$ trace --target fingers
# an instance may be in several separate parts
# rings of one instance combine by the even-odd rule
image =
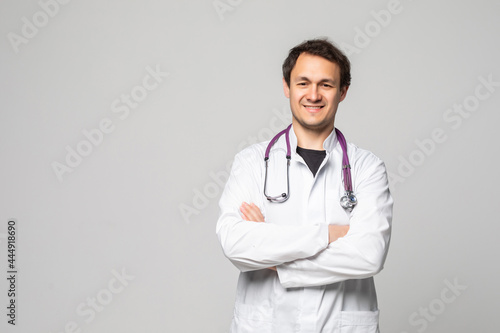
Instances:
[[[240,207],[240,209],[243,219],[247,221],[252,221],[252,210],[251,212],[249,205],[245,203],[243,203]]]
[[[242,214],[242,216],[246,221],[261,222],[265,222],[264,217],[261,212],[259,208],[254,204],[253,203],[249,204],[245,202],[244,201],[240,207],[240,210]]]

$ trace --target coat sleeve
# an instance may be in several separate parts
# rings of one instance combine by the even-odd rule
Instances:
[[[326,249],[310,257],[285,263],[277,267],[280,283],[286,288],[316,286],[325,285],[351,279],[360,279],[375,275],[383,268],[390,240],[393,202],[389,189],[388,181],[385,164],[373,155],[367,160],[369,167],[356,172],[361,172],[356,190],[358,205],[353,209],[350,220],[350,228],[347,235],[328,245]]]
[[[242,272],[267,268],[295,260],[310,257],[325,249],[328,245],[328,226],[323,224],[304,226],[288,226],[247,221],[243,220],[239,210],[243,201],[256,203],[262,211],[263,188],[261,189],[261,175],[263,167],[258,164],[259,162],[263,165],[263,158],[260,162],[256,153],[250,154],[248,149],[236,155],[229,178],[226,184],[219,203],[220,213],[216,228],[216,232],[225,256]]]

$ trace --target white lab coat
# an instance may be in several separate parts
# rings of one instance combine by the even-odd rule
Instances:
[[[348,143],[348,155],[350,160],[354,192],[359,200],[357,205],[350,214],[340,206],[339,201],[344,194],[341,172],[342,151],[334,130],[323,144],[326,156],[314,178],[301,156],[296,153],[297,139],[292,126],[290,133],[291,156],[290,173],[290,197],[285,203],[270,203],[263,194],[265,169],[264,156],[268,141],[252,145],[236,155],[229,178],[219,203],[221,210],[216,231],[225,255],[241,271],[238,283],[231,333],[256,332],[260,333],[325,332],[378,332],[378,309],[376,295],[372,276],[381,270],[386,257],[390,238],[393,201],[389,191],[387,175],[383,162],[370,152]],[[269,162],[267,195],[278,195],[286,190],[286,135],[282,135],[272,148]],[[243,201],[257,204],[265,217],[265,223],[250,222],[242,219],[239,208]],[[328,224],[350,225],[350,230],[346,236],[328,245]],[[276,265],[277,272],[265,268]]]

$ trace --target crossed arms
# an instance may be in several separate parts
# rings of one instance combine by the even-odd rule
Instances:
[[[260,210],[254,203],[249,204],[244,201],[240,207],[240,211],[242,212],[242,216],[245,221],[258,222],[265,222],[265,219]],[[346,235],[349,229],[349,226],[332,225],[328,225],[328,244],[329,244]],[[269,269],[277,271],[276,266],[272,266],[267,268]]]
[[[393,203],[389,191],[385,167],[381,161],[373,155],[364,155],[359,159],[354,172],[356,176],[356,191],[359,203],[353,211],[348,226],[338,226],[323,224],[285,225],[265,222],[258,206],[241,203],[262,203],[261,160],[255,155],[247,152],[236,156],[230,176],[219,203],[221,211],[217,225],[217,234],[225,255],[242,272],[269,268],[277,270],[280,283],[286,288],[295,287],[320,286],[350,279],[358,279],[372,276],[379,272],[383,267],[389,245]]]
[[[253,203],[249,204],[244,201],[240,207],[243,217],[245,221],[261,222],[265,222],[264,216],[262,214],[259,208]],[[337,240],[337,239],[346,235],[349,229],[349,226],[331,225],[328,226],[329,232],[329,240],[328,242],[329,244]]]

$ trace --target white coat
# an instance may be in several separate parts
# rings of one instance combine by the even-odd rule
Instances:
[[[263,194],[265,169],[264,156],[268,141],[250,146],[236,155],[229,178],[219,203],[221,210],[216,229],[225,256],[241,271],[238,282],[231,333],[256,332],[260,333],[327,332],[378,332],[378,308],[373,278],[382,268],[386,257],[390,238],[393,201],[389,191],[386,169],[382,161],[373,154],[348,143],[348,154],[350,161],[354,192],[359,202],[351,213],[340,207],[339,200],[344,194],[341,172],[342,151],[334,130],[323,144],[326,156],[314,178],[301,156],[296,153],[297,139],[292,126],[290,133],[291,156],[290,173],[290,197],[285,203],[270,203]],[[286,192],[286,147],[285,134],[271,148],[268,173],[267,194],[273,196]],[[238,207],[244,202],[255,203],[261,210],[265,218],[265,223],[243,221]],[[346,236],[328,245],[328,224],[351,225]],[[265,268],[276,265],[277,272]]]

